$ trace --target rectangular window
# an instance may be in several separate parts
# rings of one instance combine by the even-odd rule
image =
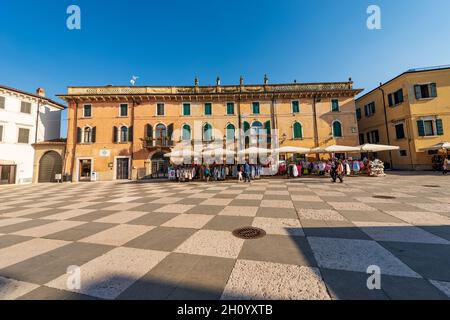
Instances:
[[[434,130],[433,121],[431,120],[425,120],[427,121],[423,121],[424,125],[424,128],[425,136],[434,136]]]
[[[375,102],[372,102],[370,103],[366,105],[365,104],[364,110],[365,108],[365,115],[366,117],[370,117],[374,115],[375,113]]]
[[[31,103],[22,101],[21,104],[21,108],[20,112],[23,113],[31,114]]]
[[[395,92],[388,95],[388,102],[390,107],[391,107],[395,106],[404,102],[403,90],[401,89]]]
[[[379,137],[379,131],[377,130],[373,130],[375,131],[368,132],[367,135],[367,142],[373,144],[375,144],[380,142]]]
[[[0,126],[0,142],[3,142],[3,126]]]
[[[396,137],[398,139],[403,139],[405,138],[404,125],[405,124],[402,123],[395,125]]]
[[[423,137],[428,136],[433,136],[437,135],[440,136],[444,135],[444,130],[443,123],[442,119],[436,119],[434,120],[431,119],[427,120],[418,120],[417,122],[418,132],[419,136]]]
[[[186,116],[190,116],[191,114],[191,105],[188,103],[184,103],[183,106],[183,115]]]
[[[210,103],[205,103],[204,108],[204,114],[207,115],[212,115],[212,104]]]
[[[127,117],[128,115],[128,104],[120,104],[120,117]]]
[[[29,143],[30,129],[23,128],[19,128],[18,141],[18,143],[28,144]]]
[[[260,114],[260,103],[258,102],[253,102],[252,105],[252,113],[255,114]]]
[[[300,106],[299,101],[292,101],[292,113],[299,113],[300,111]]]
[[[339,100],[337,99],[333,99],[331,100],[332,108],[332,112],[338,112],[340,111],[339,104]]]
[[[358,107],[356,110],[356,117],[358,121],[361,120],[362,116],[360,107],[359,109]]]
[[[5,109],[5,97],[0,97],[0,109]]]
[[[407,150],[401,150],[399,151],[400,153],[401,158],[402,157],[406,157],[407,155]]]
[[[232,103],[227,103],[227,115],[234,115],[234,103],[230,102]]]
[[[359,136],[359,144],[361,145],[365,144],[365,139],[363,138],[365,138],[363,133],[360,133]]]
[[[157,103],[157,116],[164,116],[165,114],[165,107],[164,103]]]
[[[415,85],[414,87],[415,95],[416,99],[420,100],[421,99],[427,99],[437,97],[437,90],[436,83],[429,83],[431,84]]]
[[[83,110],[83,117],[88,118],[92,117],[92,105],[84,105]]]

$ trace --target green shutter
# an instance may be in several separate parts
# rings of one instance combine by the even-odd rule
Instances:
[[[425,129],[423,120],[418,120],[417,122],[418,132],[419,136],[424,137],[425,135]]]
[[[414,86],[415,94],[416,99],[421,99],[422,97],[421,93],[421,89],[420,85],[416,85]]]
[[[212,104],[210,103],[205,103],[205,115],[211,115],[212,113]]]
[[[294,113],[298,113],[300,112],[299,105],[299,101],[293,101],[292,104],[292,112]]]
[[[397,100],[398,98],[397,102],[399,103],[403,103],[404,101],[403,89],[401,89],[397,91]]]
[[[430,84],[431,92],[431,97],[437,97],[437,88],[436,83],[432,83]]]
[[[436,119],[436,123],[437,135],[441,135],[440,136],[444,135],[443,123],[442,119]]]
[[[342,129],[341,124],[337,121],[336,120],[333,124],[333,133],[334,137],[342,137]]]
[[[190,104],[184,104],[183,107],[183,115],[188,116],[190,116]]]
[[[300,123],[296,122],[294,125],[294,139],[301,139],[302,137],[302,128]]]
[[[332,102],[332,111],[334,112],[338,112],[339,110],[339,101],[337,99],[333,99]]]
[[[227,114],[229,115],[233,115],[234,113],[234,104],[232,103],[228,103],[227,106]]]
[[[253,105],[253,114],[259,114],[260,112],[260,104],[258,102],[254,102]]]
[[[77,143],[81,143],[82,136],[82,132],[81,128],[78,127],[77,130]]]

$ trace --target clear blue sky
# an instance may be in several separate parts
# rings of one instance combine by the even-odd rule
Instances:
[[[196,74],[200,79],[200,85],[213,84],[217,76],[221,76],[223,84],[238,84],[240,74],[244,75],[246,83],[261,83],[266,72],[272,83],[298,82],[344,81],[351,77],[359,88],[372,89],[381,81],[385,81],[409,68],[450,64],[450,0],[340,0],[307,1],[303,0],[170,0],[129,0],[125,1],[103,0],[19,0],[2,0],[0,7],[0,83],[32,92],[38,87],[44,87],[49,97],[66,92],[66,87],[72,85],[128,85],[132,75],[141,76],[137,85],[192,85]],[[382,30],[370,31],[366,26],[366,10],[369,4],[378,4],[382,11]],[[81,7],[82,28],[79,32],[66,29],[66,9],[72,3]],[[67,115],[63,114],[62,133],[65,137]]]

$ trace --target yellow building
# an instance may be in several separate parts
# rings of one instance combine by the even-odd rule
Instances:
[[[91,87],[68,87],[68,93],[60,97],[68,102],[68,124],[67,147],[64,169],[67,176],[71,177],[72,181],[90,180],[94,178],[99,180],[137,179],[167,175],[167,160],[162,154],[172,151],[173,147],[183,141],[202,141],[205,145],[222,139],[236,151],[249,142],[241,133],[255,129],[268,135],[262,135],[271,144],[277,140],[280,146],[320,147],[336,144],[357,146],[358,138],[354,97],[362,91],[353,88],[353,82],[315,83],[268,84],[267,77],[262,85],[245,85],[242,77],[240,84],[223,86],[218,78],[215,86],[200,86],[197,79],[194,86],[161,87],[117,87],[113,86]]]
[[[400,146],[400,151],[380,152],[377,156],[389,166],[395,169],[408,170],[423,170],[432,168],[432,157],[437,151],[424,152],[424,149],[439,143],[450,140],[450,66],[409,70],[362,96],[356,100],[360,143],[376,143]]]

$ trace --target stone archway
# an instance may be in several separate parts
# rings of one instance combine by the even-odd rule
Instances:
[[[62,169],[63,163],[61,155],[55,151],[47,151],[41,158],[39,162],[39,171],[38,182],[41,183],[56,182],[55,178],[56,174],[62,174]]]

